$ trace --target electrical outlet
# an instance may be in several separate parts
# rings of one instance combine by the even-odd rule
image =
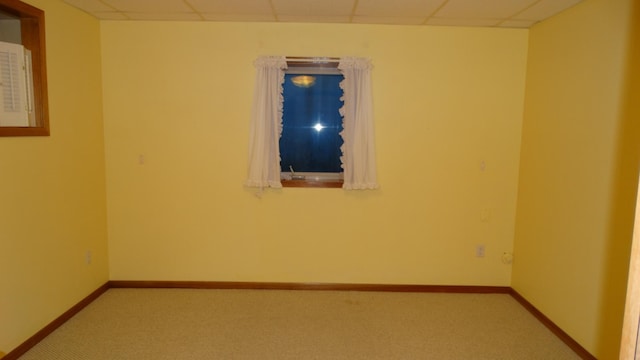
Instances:
[[[481,258],[485,256],[485,246],[482,244],[480,244],[476,246],[476,257],[477,257]]]
[[[510,252],[504,252],[502,256],[502,262],[507,265],[508,265],[512,264],[513,260],[513,254]]]
[[[87,250],[85,254],[85,261],[87,265],[90,265],[92,262],[92,252],[89,250]]]

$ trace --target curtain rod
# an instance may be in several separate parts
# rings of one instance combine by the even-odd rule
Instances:
[[[286,61],[297,62],[301,62],[320,63],[318,64],[327,63],[338,63],[340,62],[340,58],[330,57],[285,57]]]

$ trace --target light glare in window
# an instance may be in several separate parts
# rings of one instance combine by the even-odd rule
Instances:
[[[291,80],[295,86],[306,88],[313,86],[316,80],[317,79],[313,76],[307,75],[300,75],[293,77]]]

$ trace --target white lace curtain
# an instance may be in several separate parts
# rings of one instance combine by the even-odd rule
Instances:
[[[344,105],[340,110],[343,120],[343,130],[341,134],[343,138],[342,155],[341,159],[344,172],[344,180],[343,189],[377,189],[377,183],[375,159],[374,134],[371,83],[371,64],[368,59],[358,58],[341,58],[338,68],[344,76],[344,81],[340,83],[343,90]]]
[[[368,59],[350,57],[341,59],[338,68],[345,78],[340,85],[343,90],[344,106],[339,110],[343,118],[343,130],[341,134],[343,141],[341,161],[344,173],[343,189],[374,189],[378,187],[376,175],[371,84],[370,74],[372,66]],[[282,122],[284,70],[287,66],[286,57],[260,57],[254,63],[256,70],[256,81],[250,127],[248,176],[245,185],[260,188],[269,187],[278,188],[282,187],[280,180],[280,162],[279,141],[282,130]]]
[[[282,57],[260,57],[254,63],[256,70],[256,79],[250,125],[249,148],[249,160],[248,177],[246,181],[246,186],[263,188],[268,187],[281,188],[280,175],[280,163],[279,140],[282,129],[283,91],[284,71],[287,67],[286,59]]]

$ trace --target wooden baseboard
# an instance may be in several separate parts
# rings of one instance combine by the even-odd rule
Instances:
[[[579,356],[586,360],[593,360],[597,359],[516,291],[510,287],[494,286],[466,286],[444,285],[378,284],[345,284],[323,283],[289,283],[267,282],[228,282],[206,281],[145,281],[111,280],[100,287],[49,324],[15,349],[4,356],[0,353],[1,360],[16,360],[43,339],[96,299],[110,288],[165,288],[188,289],[235,289],[258,290],[308,290],[402,292],[445,293],[500,294],[509,294]]]
[[[92,302],[109,289],[109,284],[108,281],[79,302],[43,328],[24,342],[4,356],[1,360],[16,360],[58,328]]]
[[[194,289],[239,289],[262,290],[314,290],[337,291],[367,291],[390,292],[419,292],[442,293],[496,293],[509,294],[511,290],[510,287],[492,286],[461,286],[439,285],[386,284],[314,283],[288,283],[266,282],[231,282],[197,281],[123,281],[113,280],[109,282],[110,288],[171,288]]]
[[[517,301],[562,341],[584,360],[596,360],[596,358],[551,320],[546,316],[515,290],[511,287],[510,291],[510,295]]]

